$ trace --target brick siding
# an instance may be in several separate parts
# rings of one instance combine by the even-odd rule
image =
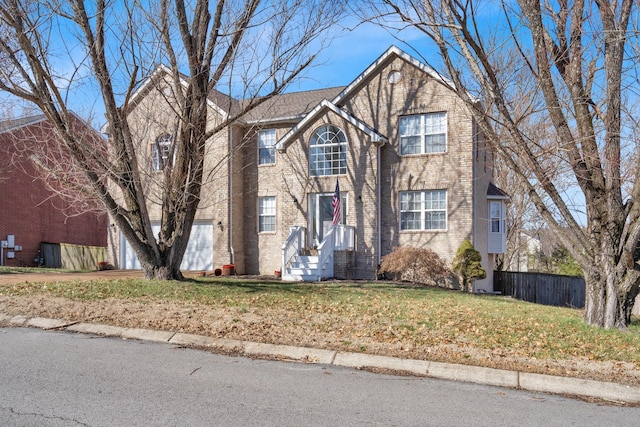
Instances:
[[[89,246],[107,247],[107,228],[108,222],[106,214],[84,213],[79,215],[70,205],[47,189],[44,182],[37,178],[39,174],[30,161],[14,148],[14,142],[28,138],[37,144],[53,144],[55,138],[49,126],[40,122],[13,131],[0,134],[0,240],[6,240],[7,235],[15,235],[15,245],[22,245],[22,251],[15,253],[15,259],[6,259],[7,248],[4,252],[4,264],[10,266],[35,266],[34,259],[38,254],[41,242],[56,243],[65,243]]]

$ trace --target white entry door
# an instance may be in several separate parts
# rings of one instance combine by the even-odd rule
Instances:
[[[184,271],[193,270],[205,271],[213,269],[213,233],[214,229],[212,221],[195,221],[193,225],[190,237],[180,269]],[[135,252],[121,233],[121,258],[120,269],[141,269],[140,263]],[[160,223],[153,223],[152,228],[155,235],[160,231]]]
[[[309,237],[309,241],[312,246],[317,246],[323,239],[325,235],[330,229],[333,223],[333,208],[332,203],[333,197],[333,193],[316,193],[308,195],[309,216],[308,225]],[[341,217],[341,224],[346,225],[347,199],[347,193],[341,193],[341,207],[340,211]]]

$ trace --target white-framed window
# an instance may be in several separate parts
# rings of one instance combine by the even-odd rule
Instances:
[[[155,142],[152,146],[152,167],[154,171],[160,171],[164,169],[169,163],[170,159],[170,155],[171,145],[174,137],[170,134],[163,134],[156,138]]]
[[[445,152],[447,148],[447,112],[437,112],[418,115],[404,116],[399,118],[399,129],[400,151],[401,155],[440,153]]]
[[[258,136],[258,165],[271,164],[275,164],[275,156],[276,134],[275,129],[268,129],[259,131]]]
[[[324,125],[316,130],[311,137],[310,142],[310,175],[315,176],[338,175],[346,174],[346,137],[343,131],[335,125]]]
[[[275,232],[276,228],[276,200],[275,196],[267,196],[263,197],[258,197],[258,232]]]
[[[505,217],[503,209],[504,209],[504,203],[500,201],[490,201],[490,233],[503,233],[505,229]]]
[[[424,191],[409,191],[400,193],[400,230],[447,230],[447,194],[446,190],[426,190]]]

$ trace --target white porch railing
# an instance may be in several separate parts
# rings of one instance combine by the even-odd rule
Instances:
[[[290,234],[282,246],[282,260],[281,271],[283,275],[287,267],[292,260],[301,253],[302,249],[306,247],[305,241],[306,237],[306,228],[301,226],[295,226],[290,228]]]
[[[355,230],[354,226],[337,225],[331,227],[317,248],[317,256],[301,255],[306,248],[306,228],[299,226],[291,227],[289,235],[282,247],[281,269],[283,280],[298,280],[319,281],[325,278],[330,278],[334,276],[334,251],[353,250],[355,246]]]
[[[332,227],[324,237],[323,241],[318,247],[318,281],[324,278],[330,278],[334,276],[334,252],[337,250],[354,250],[354,226],[337,225]]]
[[[331,227],[328,233],[325,235],[323,240],[317,248],[318,254],[317,280],[319,281],[324,277],[333,277],[333,258],[335,243],[336,227]],[[326,270],[324,269],[326,264]]]
[[[334,249],[339,251],[344,250],[353,250],[355,246],[355,229],[353,226],[343,225],[338,225],[334,226],[335,230],[335,244]]]

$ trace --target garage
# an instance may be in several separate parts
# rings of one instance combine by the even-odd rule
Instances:
[[[213,221],[195,221],[192,227],[192,231],[180,269],[184,271],[192,270],[209,271],[213,269]],[[141,269],[140,263],[134,251],[121,233],[120,239],[121,241],[121,269]],[[153,223],[152,227],[154,234],[158,233],[160,229],[160,223]]]

